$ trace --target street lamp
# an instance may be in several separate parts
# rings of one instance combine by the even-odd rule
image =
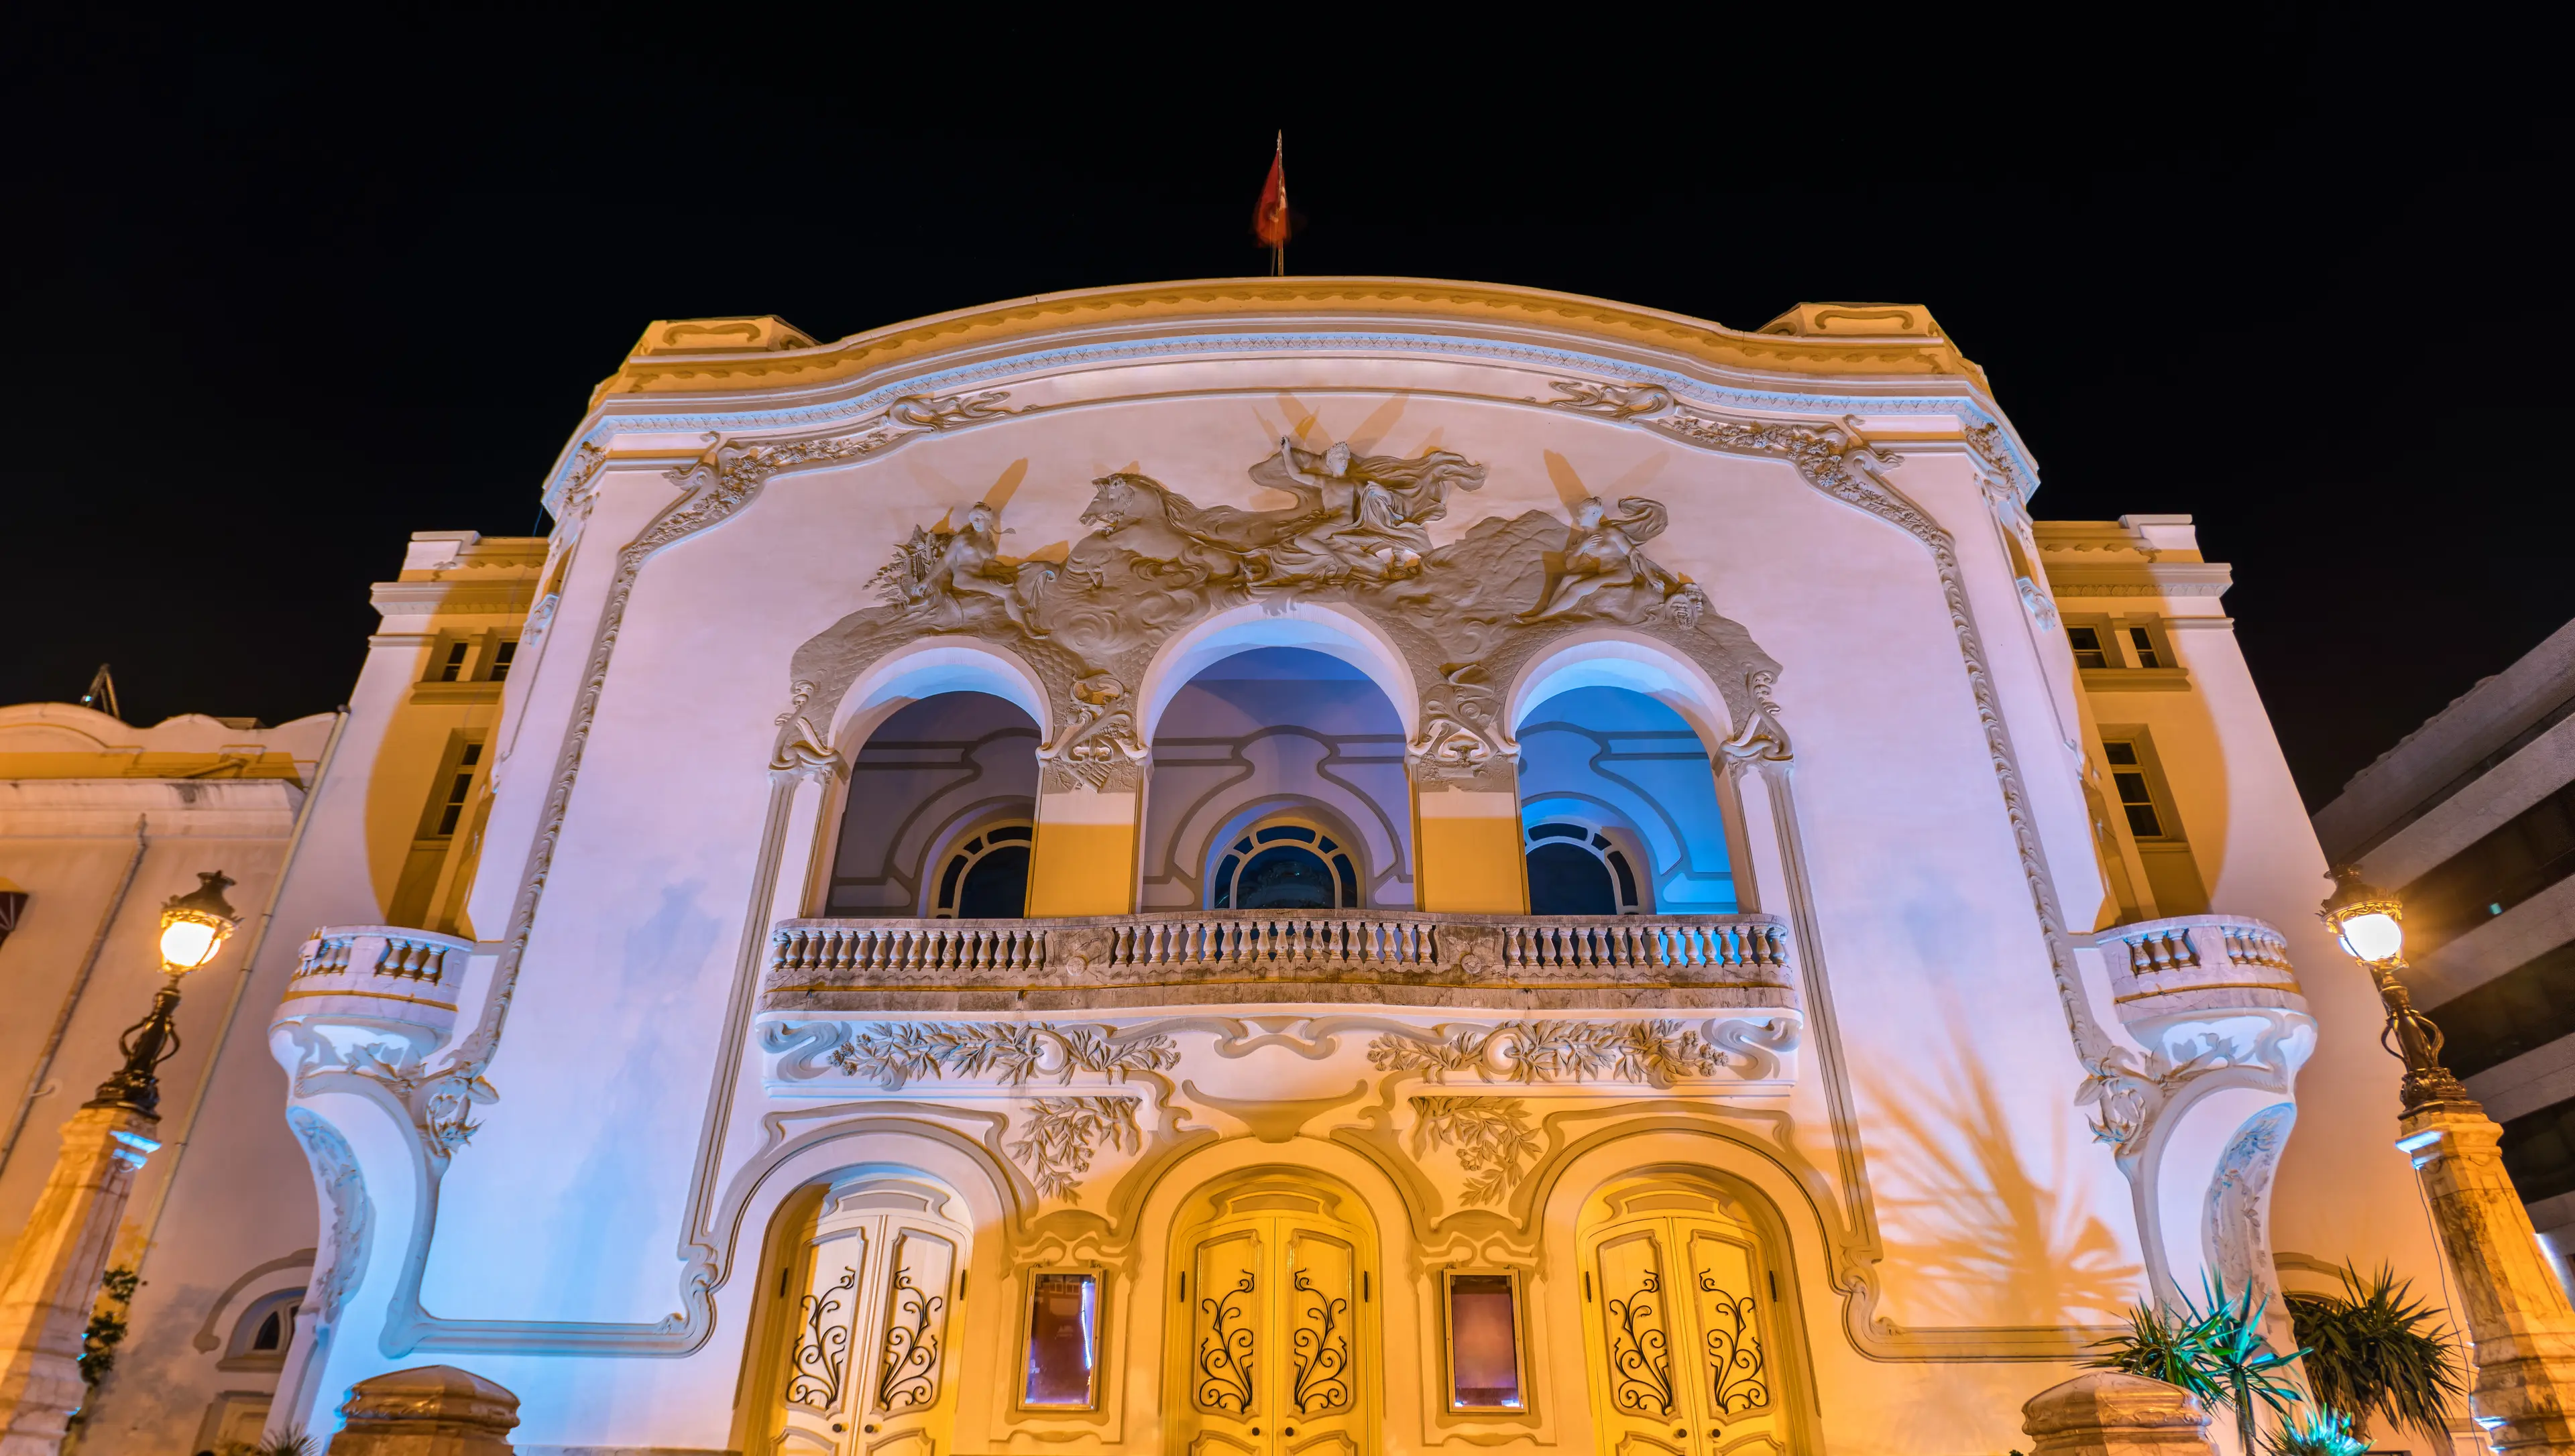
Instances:
[[[201,872],[198,890],[169,898],[162,907],[159,949],[166,978],[145,1018],[125,1032],[120,1044],[126,1060],[100,1087],[88,1107],[120,1108],[147,1115],[157,1115],[157,1068],[181,1049],[174,1018],[182,977],[212,960],[238,923],[238,913],[221,892],[235,882],[220,871]]]
[[[2482,1110],[2464,1087],[2439,1060],[2444,1038],[2436,1025],[2411,1004],[2410,994],[2395,972],[2404,968],[2402,904],[2395,896],[2361,881],[2358,866],[2346,865],[2333,871],[2338,885],[2319,913],[2336,934],[2344,950],[2371,970],[2389,1017],[2381,1043],[2403,1062],[2402,1111],[2406,1114],[2441,1107],[2474,1113]]]
[[[2348,952],[2372,971],[2388,1015],[2381,1042],[2405,1064],[2397,1146],[2410,1160],[2422,1186],[2450,1272],[2462,1292],[2462,1311],[2473,1354],[2472,1412],[2494,1451],[2575,1451],[2575,1309],[2542,1247],[2499,1154],[2501,1131],[2440,1060],[2442,1033],[2413,1005],[2396,972],[2404,967],[2402,906],[2396,897],[2363,882],[2355,865],[2334,870],[2337,886],[2319,912]]]

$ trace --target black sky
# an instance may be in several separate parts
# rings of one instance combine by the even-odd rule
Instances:
[[[1056,289],[1260,271],[1248,224],[1276,125],[1287,127],[1297,273],[1414,275],[1514,283],[1602,296],[1752,328],[1799,300],[1919,301],[1979,364],[2042,465],[2042,520],[2187,511],[2239,581],[2226,603],[2311,804],[2446,702],[2575,615],[2561,366],[2563,127],[2469,104],[2486,82],[2410,36],[2353,38],[2285,18],[2016,68],[1971,50],[1903,85],[1799,84],[1795,67],[1734,61],[1723,84],[1604,72],[1596,95],[1335,66],[1314,86],[1156,88],[1125,63],[1103,82],[1039,98],[990,73],[927,76],[900,96],[851,78],[865,25],[815,55],[773,46],[744,73],[685,35],[638,47],[622,28],[357,37],[113,28],[17,32],[5,52],[13,126],[0,539],[0,703],[75,699],[100,661],[113,663],[130,722],[193,711],[280,721],[342,702],[373,624],[366,584],[390,576],[413,529],[530,533],[543,474],[603,378],[651,319],[774,312],[827,339],[945,309]],[[1651,33],[1621,41],[1631,64],[1656,64]],[[1630,105],[1651,90],[1681,104],[1650,118]]]

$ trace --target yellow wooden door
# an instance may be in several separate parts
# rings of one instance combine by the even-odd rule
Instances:
[[[1191,1456],[1363,1456],[1375,1448],[1369,1417],[1374,1295],[1363,1231],[1330,1216],[1323,1200],[1308,1192],[1257,1185],[1220,1201],[1218,1216],[1182,1240],[1178,1292],[1187,1313],[1174,1321],[1173,1401],[1166,1407],[1175,1427],[1177,1449]]]
[[[964,1262],[964,1230],[926,1213],[908,1190],[875,1186],[828,1198],[787,1277],[791,1291],[801,1290],[787,1337],[791,1341],[771,1426],[774,1450],[781,1456],[929,1456],[946,1446],[953,1405],[948,1354],[950,1324]]]
[[[1636,1205],[1664,1200],[1641,1197],[1587,1232],[1583,1247],[1586,1338],[1595,1427],[1601,1456],[1771,1456],[1791,1449],[1771,1360],[1776,1289],[1753,1228],[1724,1216],[1711,1198],[1693,1200],[1708,1212],[1642,1211]]]

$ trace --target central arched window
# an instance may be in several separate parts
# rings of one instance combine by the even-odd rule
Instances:
[[[989,825],[955,846],[948,854],[936,878],[934,918],[1017,918],[1025,915],[1034,826],[1024,821]]]
[[[1530,826],[1526,831],[1528,888],[1531,913],[1543,915],[1603,915],[1640,912],[1637,877],[1626,853],[1608,834],[1588,824],[1569,820],[1550,820]]]
[[[1311,820],[1289,817],[1263,820],[1227,846],[1211,878],[1210,905],[1214,908],[1326,910],[1356,908],[1359,904],[1359,874],[1348,847],[1329,830]]]

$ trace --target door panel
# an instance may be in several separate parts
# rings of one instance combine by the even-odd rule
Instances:
[[[1755,1413],[1766,1412],[1771,1404],[1765,1345],[1760,1332],[1760,1304],[1754,1285],[1762,1276],[1749,1244],[1706,1227],[1684,1228],[1692,1287],[1692,1300],[1706,1408],[1729,1425]]]
[[[1293,1229],[1287,1234],[1288,1288],[1283,1292],[1288,1309],[1282,1325],[1288,1333],[1288,1376],[1284,1407],[1292,1414],[1310,1418],[1346,1413],[1354,1404],[1354,1317],[1358,1300],[1355,1253],[1347,1241],[1311,1230]]]
[[[1255,1193],[1224,1201],[1224,1215],[1183,1238],[1186,1318],[1173,1321],[1176,1343],[1172,1368],[1185,1399],[1172,1410],[1177,1448],[1198,1456],[1362,1456],[1373,1447],[1366,1417],[1373,1309],[1361,1233],[1330,1218],[1313,1194]]]

